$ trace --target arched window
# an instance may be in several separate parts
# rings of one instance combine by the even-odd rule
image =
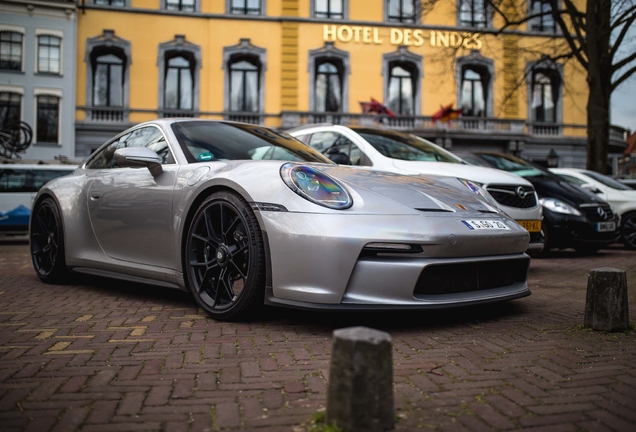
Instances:
[[[225,119],[246,122],[254,124],[262,124],[264,118],[261,114],[264,106],[264,100],[265,74],[267,61],[266,50],[251,44],[250,39],[242,38],[237,45],[223,47],[223,67],[225,71],[224,102],[225,111],[234,113],[225,115]]]
[[[125,109],[128,105],[129,69],[131,55],[130,42],[115,36],[113,30],[104,30],[102,35],[87,40],[86,45],[87,78],[86,85],[87,105],[94,108],[87,111],[90,120],[101,121],[126,121],[128,113]]]
[[[532,112],[533,120],[537,122],[557,122],[557,113],[556,108],[558,100],[559,94],[560,79],[551,71],[547,70],[537,70],[533,72],[532,85]]]
[[[388,96],[387,100],[389,108],[396,114],[409,115],[415,115],[415,103],[416,83],[417,73],[415,67],[410,63],[395,62],[389,65]]]
[[[159,44],[157,63],[159,74],[159,96],[158,100],[160,113],[162,117],[185,116],[196,116],[199,109],[199,71],[201,64],[200,47],[186,40],[186,36],[177,34],[173,40]]]
[[[230,111],[251,112],[258,112],[260,109],[259,92],[259,84],[260,64],[257,58],[250,56],[239,56],[232,59],[229,64],[230,76]]]
[[[164,109],[193,110],[194,82],[194,62],[190,55],[185,55],[169,53],[165,63],[164,96]]]
[[[342,83],[343,67],[341,62],[332,60],[321,61],[316,62],[315,87],[315,102],[314,111],[319,112],[338,112],[342,111]]]
[[[478,51],[473,51],[469,55],[456,58],[456,79],[458,84],[457,93],[457,105],[462,111],[462,115],[466,117],[490,117],[494,116],[494,94],[492,81],[495,73],[494,66],[494,61],[481,55]]]
[[[95,49],[91,55],[91,65],[93,72],[93,80],[92,105],[96,107],[124,107],[123,98],[124,74],[125,60],[122,52],[106,48],[104,49]]]

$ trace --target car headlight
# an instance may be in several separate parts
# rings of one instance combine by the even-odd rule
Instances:
[[[353,205],[353,201],[351,197],[344,187],[334,179],[320,171],[314,168],[309,166],[291,163],[286,163],[281,168],[280,173],[283,180],[290,189],[302,197],[314,203],[328,208],[341,210],[349,208]]]
[[[481,197],[496,208],[498,208],[498,205],[495,199],[483,188],[477,183],[469,180],[463,179],[458,179],[461,183],[474,193]]]
[[[540,198],[540,204],[545,208],[556,213],[576,215],[577,216],[582,216],[581,212],[568,204],[560,200],[553,198]]]

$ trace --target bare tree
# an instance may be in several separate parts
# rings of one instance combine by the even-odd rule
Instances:
[[[551,18],[558,29],[562,41],[556,49],[547,49],[543,54],[544,59],[561,62],[575,59],[587,72],[587,82],[589,89],[587,107],[587,168],[602,173],[606,172],[609,141],[611,95],[618,86],[636,72],[636,50],[620,49],[630,42],[627,34],[636,21],[636,0],[544,0],[537,2],[549,7],[530,8],[526,5],[532,0],[483,0],[483,7],[502,19],[496,21],[502,23],[499,28],[493,29],[497,34],[516,29],[525,24],[545,18]],[[423,15],[432,11],[441,0],[425,0],[421,2]],[[458,0],[458,7],[463,0]],[[475,5],[481,2],[473,1]]]

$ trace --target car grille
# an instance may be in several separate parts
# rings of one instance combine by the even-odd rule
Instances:
[[[502,205],[510,207],[521,208],[528,208],[536,206],[537,204],[536,196],[534,188],[530,186],[498,185],[490,185],[485,188],[495,200]],[[518,190],[522,190],[525,195],[523,198],[519,195]]]
[[[459,293],[505,287],[525,281],[529,266],[529,259],[515,259],[513,260],[499,260],[471,263],[436,264],[428,266],[422,272],[415,287],[414,296]]]
[[[612,210],[610,206],[606,204],[583,204],[579,206],[581,211],[583,212],[587,219],[593,222],[600,222],[609,220],[613,219],[614,215]],[[599,208],[603,210],[599,213]]]

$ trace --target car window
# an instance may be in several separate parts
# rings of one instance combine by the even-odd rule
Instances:
[[[329,159],[286,133],[278,132],[261,126],[232,123],[205,121],[180,121],[170,125],[189,163],[201,162],[217,160],[271,160],[302,161],[326,163],[331,163]]]
[[[390,131],[368,130],[355,130],[379,152],[385,156],[394,159],[413,161],[429,161],[455,163],[464,163],[461,159],[427,141],[413,135],[402,134]]]
[[[163,134],[160,129],[154,126],[147,126],[135,130],[128,134],[121,137],[117,145],[117,149],[129,147],[146,147],[156,152],[162,158],[162,164],[175,164],[174,160],[167,142]]]
[[[585,181],[573,176],[566,174],[563,173],[559,173],[557,174],[569,181],[579,186],[581,186],[587,184]]]
[[[312,134],[309,143],[313,148],[319,151],[324,153],[328,149],[333,146],[339,146],[348,145],[352,142],[343,135],[339,133],[328,131],[324,132],[319,132]]]
[[[115,163],[114,158],[114,154],[118,144],[118,140],[114,140],[93,155],[89,161],[86,165],[86,169],[108,169],[118,167]]]
[[[501,156],[484,153],[480,153],[479,156],[484,159],[494,167],[506,171],[511,172],[522,177],[551,177],[554,175],[544,171],[520,159],[509,157],[501,157]]]
[[[631,188],[609,177],[593,171],[584,171],[585,175],[599,182],[608,187],[619,190],[632,190]]]

